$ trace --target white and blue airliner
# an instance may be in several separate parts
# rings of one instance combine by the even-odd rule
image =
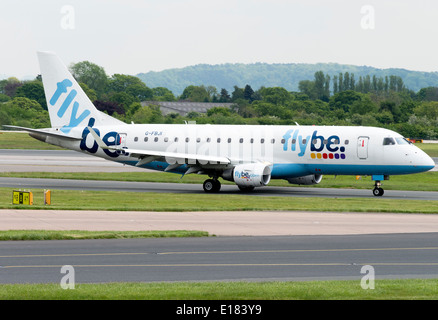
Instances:
[[[37,129],[14,127],[28,131],[32,137],[48,143],[132,166],[187,175],[192,173],[208,175],[203,185],[205,192],[219,192],[221,185],[219,178],[232,181],[243,191],[249,191],[269,184],[271,179],[284,179],[293,184],[311,185],[319,183],[324,175],[370,175],[375,183],[373,191],[374,196],[383,196],[381,182],[391,175],[401,175],[425,172],[435,167],[434,161],[425,153],[396,132],[382,128],[355,126],[312,126],[236,125],[158,124],[127,124],[97,110],[58,56],[48,52],[39,52],[38,55],[52,129]]]

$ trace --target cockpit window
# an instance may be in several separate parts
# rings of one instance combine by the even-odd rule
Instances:
[[[409,144],[412,142],[409,142],[406,138],[400,137],[398,138],[396,138],[396,140],[398,144],[403,145]]]
[[[396,143],[394,138],[390,137],[386,138],[384,138],[383,143],[383,145],[395,145]]]

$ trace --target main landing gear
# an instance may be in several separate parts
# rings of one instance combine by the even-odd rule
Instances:
[[[205,192],[210,193],[219,192],[221,185],[220,181],[217,179],[206,179],[203,184],[203,188]]]
[[[375,181],[375,186],[373,190],[373,195],[376,196],[383,196],[384,192],[384,191],[381,187],[381,182],[378,180]]]

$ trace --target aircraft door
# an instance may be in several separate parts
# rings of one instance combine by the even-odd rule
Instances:
[[[358,138],[357,149],[357,154],[359,159],[367,159],[368,157],[368,145],[369,137],[360,137]]]
[[[127,134],[125,133],[118,133],[117,136],[117,143],[120,147],[125,148],[126,148],[126,146]]]

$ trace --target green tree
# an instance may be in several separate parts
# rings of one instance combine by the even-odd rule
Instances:
[[[351,104],[349,111],[351,114],[357,114],[364,115],[368,113],[374,113],[378,111],[378,109],[377,105],[373,103],[373,102],[368,95],[361,95],[360,99],[355,99]]]
[[[333,80],[333,94],[339,93],[338,92],[338,76],[336,75],[334,75]]]
[[[313,88],[314,92],[314,96],[318,99],[323,100],[325,95],[324,93],[325,77],[323,72],[321,71],[319,71],[314,74],[315,81],[314,79],[314,84]]]
[[[0,124],[4,124],[15,125],[34,128],[45,128],[50,127],[50,124],[48,112],[42,108],[40,104],[37,101],[29,99],[25,97],[17,97],[6,103],[0,103]]]
[[[226,89],[222,88],[220,93],[219,102],[221,102],[226,103],[231,102],[231,97]]]
[[[136,111],[132,116],[132,120],[136,123],[162,123],[163,121],[163,117],[160,109],[159,106],[151,106],[153,105],[142,106],[140,105]],[[131,108],[134,109],[136,108]]]
[[[433,120],[438,119],[438,102],[434,101],[430,101],[428,102],[423,102],[419,105],[413,110],[416,116],[423,116]]]
[[[79,84],[82,89],[88,97],[92,102],[97,100],[97,95],[95,91],[96,90],[91,89],[84,83],[80,82]]]
[[[391,122],[399,122],[399,120],[401,116],[401,112],[399,106],[393,101],[387,100],[383,100],[385,101],[381,101],[380,106],[380,112],[384,112],[387,111],[391,113],[392,115],[393,121]]]
[[[305,94],[312,100],[316,98],[315,91],[314,86],[315,88],[315,82],[313,81],[307,80],[303,80],[299,82],[298,87],[301,93]]]
[[[114,102],[123,107],[123,108],[125,112],[129,112],[129,107],[135,102],[140,102],[135,97],[125,92],[114,92],[109,96],[109,101]]]
[[[221,107],[212,107],[214,108],[210,108],[207,112],[207,116],[210,117],[214,115],[218,115],[229,116],[231,115],[231,111],[229,108]]]
[[[334,110],[341,109],[345,112],[349,112],[350,108],[354,101],[361,100],[362,96],[361,94],[352,90],[346,90],[348,91],[343,91],[338,93],[330,98],[329,105],[331,110]]]
[[[82,61],[84,62],[79,62],[70,66],[70,70],[77,81],[85,83],[89,88],[95,90],[98,96],[104,93],[104,91],[108,82],[108,77],[105,72],[104,68],[97,65],[88,61]]]
[[[193,102],[209,102],[210,100],[210,95],[208,92],[206,87],[202,85],[198,86],[191,85],[187,87],[186,87],[180,97],[180,100],[189,100]]]
[[[172,91],[164,87],[155,87],[157,88],[152,88],[153,98],[153,100],[158,101],[175,101],[176,99]]]
[[[15,77],[11,77],[1,83],[2,87],[2,93],[7,95],[12,98],[15,96],[17,89],[23,85],[24,84]]]
[[[420,89],[416,95],[416,98],[421,101],[438,101],[438,87],[428,87]]]
[[[37,101],[46,111],[47,109],[47,105],[45,97],[44,89],[43,84],[39,81],[28,81],[30,82],[26,82],[21,86],[17,88],[15,96],[18,97],[24,97]]]
[[[281,87],[269,87],[267,88],[261,88],[259,91],[263,101],[274,104],[275,105],[286,105],[288,101],[294,100],[291,94],[285,89]]]
[[[232,92],[231,101],[234,102],[238,100],[239,99],[244,99],[244,91],[243,89],[238,87],[239,86],[234,86],[234,91]]]
[[[139,101],[143,101],[152,99],[153,95],[153,91],[145,85],[145,83],[141,81],[138,77],[128,75],[118,74],[114,74],[108,81],[107,87],[108,87],[107,91],[112,92],[124,92],[132,96]]]
[[[243,96],[244,99],[250,102],[254,101],[253,100],[253,97],[254,91],[251,87],[251,86],[247,84],[244,89]]]

